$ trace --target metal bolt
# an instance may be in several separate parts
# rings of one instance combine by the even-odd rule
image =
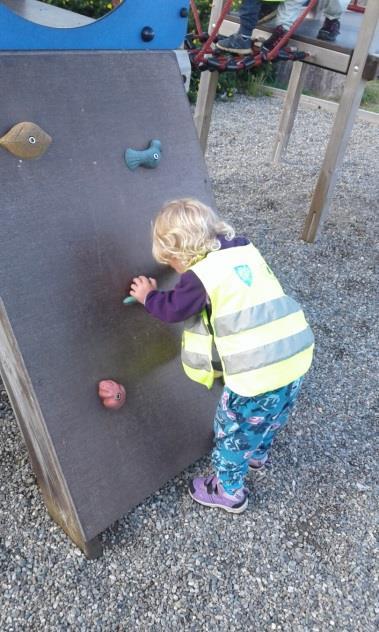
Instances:
[[[157,160],[159,159],[159,157],[158,153],[154,153],[153,156],[154,159]]]
[[[30,144],[35,144],[36,142],[36,138],[32,136],[30,136],[28,140]]]
[[[145,26],[141,31],[141,37],[144,42],[149,42],[153,40],[155,36],[155,33],[153,29],[149,26]]]

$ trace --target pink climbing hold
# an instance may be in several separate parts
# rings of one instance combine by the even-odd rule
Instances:
[[[98,389],[98,394],[103,404],[107,408],[117,410],[121,408],[124,404],[126,400],[126,392],[124,386],[112,380],[103,380],[99,382]]]

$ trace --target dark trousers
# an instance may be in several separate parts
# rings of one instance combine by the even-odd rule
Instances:
[[[241,34],[250,36],[258,21],[261,7],[261,0],[244,0],[241,6],[239,11],[240,23],[240,27],[239,31]]]

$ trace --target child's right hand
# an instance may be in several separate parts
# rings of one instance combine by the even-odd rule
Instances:
[[[150,291],[157,289],[157,281],[153,278],[148,278],[144,276],[139,276],[134,278],[131,284],[130,295],[134,297],[137,301],[143,304],[145,303],[146,297]]]

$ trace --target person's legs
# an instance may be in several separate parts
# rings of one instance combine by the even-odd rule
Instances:
[[[270,394],[257,397],[257,403],[260,407],[259,414],[263,418],[263,411],[267,412],[264,420],[270,424],[263,434],[261,442],[257,448],[252,454],[249,463],[250,470],[260,470],[269,460],[269,452],[276,436],[280,430],[284,427],[288,420],[289,415],[296,402],[299,393],[303,378],[299,378],[287,386],[277,390]],[[257,430],[259,427],[259,416],[256,415],[250,418],[252,424],[257,424]],[[268,406],[268,397],[274,398]]]
[[[287,0],[280,4],[279,3],[275,20],[275,29],[271,36],[266,40],[264,42],[262,46],[262,51],[265,52],[272,50],[283,37],[302,12],[304,0]]]
[[[278,6],[277,13],[275,21],[275,26],[282,26],[287,32],[292,25],[299,16],[304,8],[304,0],[287,0]]]
[[[339,19],[344,11],[346,10],[350,0],[327,0],[327,1],[323,9],[325,18],[322,26],[318,33],[317,38],[326,41],[330,41],[332,42],[336,40],[340,31],[340,23]]]
[[[245,434],[246,418],[243,405],[248,398],[244,398],[241,406],[240,397],[229,389],[225,387],[216,411],[214,422],[214,436],[215,446],[212,453],[212,463],[218,479],[222,484],[224,489],[229,493],[233,493],[237,490],[242,489],[244,485],[244,481],[248,468],[248,456],[252,448],[247,436]]]
[[[251,38],[252,32],[256,25],[258,21],[261,7],[261,0],[244,0],[239,10],[240,25],[238,33]]]
[[[271,392],[251,397],[241,397],[226,387],[218,405],[214,422],[215,447],[212,453],[212,462],[217,476],[227,493],[233,493],[243,487],[250,460],[265,462],[275,437],[287,422],[289,414],[295,403],[299,394],[303,378],[299,378],[290,384]]]
[[[190,484],[189,493],[194,500],[206,506],[219,507],[234,513],[240,513],[246,509],[248,502],[247,491],[242,484],[248,468],[245,454],[245,450],[249,447],[240,428],[240,421],[244,419],[230,408],[230,401],[234,395],[229,388],[225,387],[216,410],[214,421],[215,447],[212,453],[212,461],[217,476],[195,478]]]
[[[219,40],[216,45],[220,50],[237,54],[251,54],[251,34],[257,23],[259,16],[261,5],[261,0],[244,0],[239,10],[240,24],[239,31],[229,37]]]
[[[289,413],[295,402],[301,386],[301,378],[280,389],[254,397],[242,397],[225,387],[216,411],[214,422],[215,446],[212,455],[212,461],[216,476],[205,478],[195,478],[190,485],[190,493],[193,499],[204,505],[223,508],[236,513],[242,512],[247,507],[247,491],[244,487],[244,481],[250,460],[256,469],[265,462],[274,438],[287,421]]]
[[[343,13],[347,8],[351,0],[327,0],[323,8],[324,16],[331,20],[340,18]]]

